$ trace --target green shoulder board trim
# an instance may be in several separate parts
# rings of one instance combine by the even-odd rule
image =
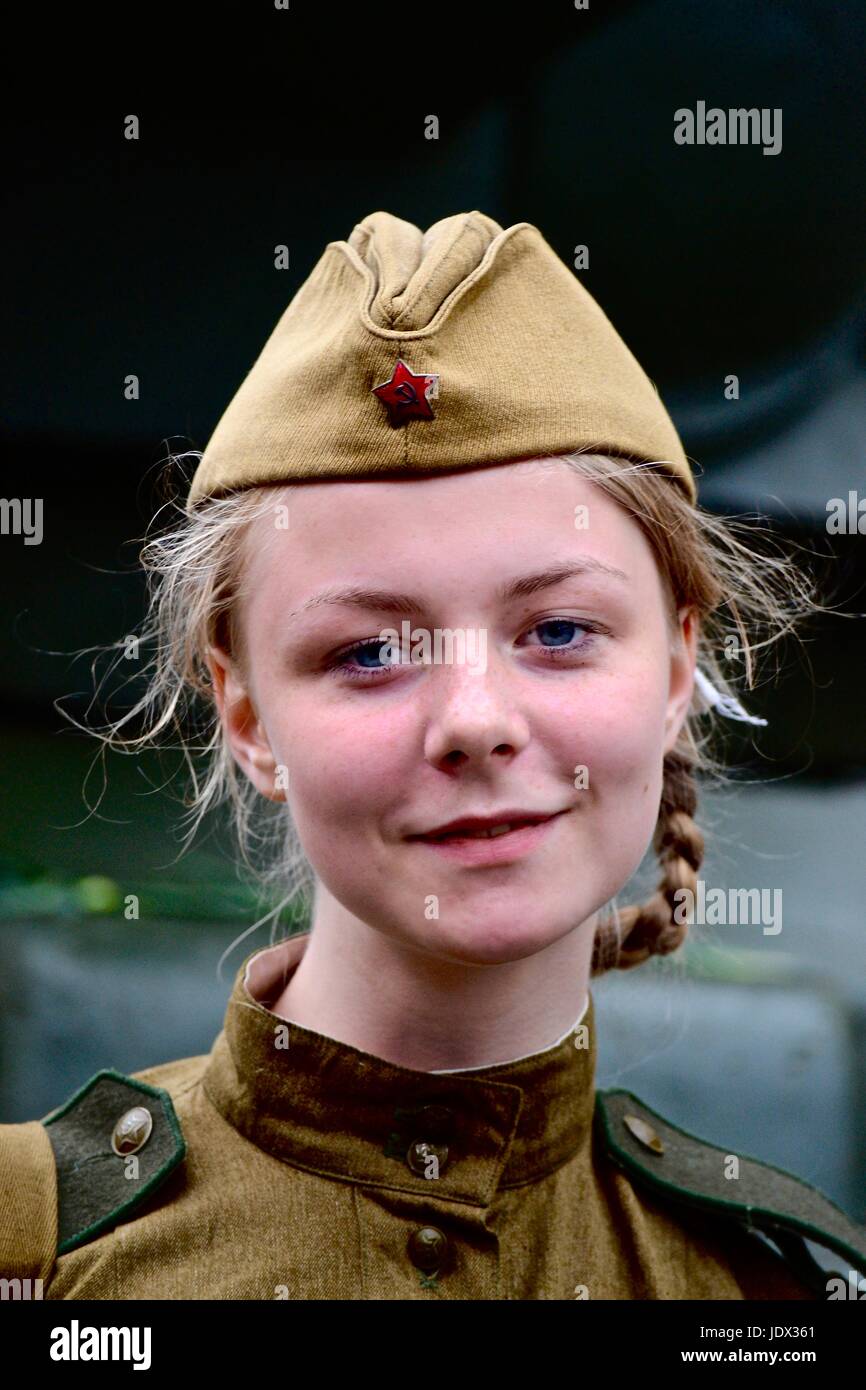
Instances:
[[[57,1167],[58,1217],[58,1256],[77,1248],[129,1217],[184,1159],[187,1147],[169,1093],[108,1068],[95,1074],[66,1103],[42,1119],[52,1144]],[[133,1109],[142,1111],[128,1124],[126,1135],[118,1140],[119,1154],[112,1145],[117,1123]]]
[[[787,1262],[823,1296],[832,1272],[823,1270],[801,1239],[805,1238],[832,1251],[862,1275],[866,1274],[866,1227],[857,1224],[823,1192],[789,1172],[756,1158],[721,1148],[676,1126],[625,1089],[596,1091],[596,1124],[611,1161],[661,1198],[733,1218],[749,1230],[768,1237],[777,1244]],[[737,1158],[738,1177],[729,1177],[731,1157]]]

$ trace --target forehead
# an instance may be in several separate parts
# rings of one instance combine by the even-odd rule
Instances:
[[[273,508],[253,521],[248,545],[247,592],[251,601],[265,589],[301,603],[325,583],[412,580],[417,588],[427,582],[437,591],[491,588],[508,575],[546,562],[582,558],[623,569],[638,587],[658,579],[651,547],[639,524],[605,492],[561,461],[534,459],[422,477],[300,483],[274,489]]]

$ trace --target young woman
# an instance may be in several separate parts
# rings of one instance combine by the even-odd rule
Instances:
[[[836,1253],[842,1274],[866,1258],[865,1234],[823,1195],[793,1176],[683,1133],[626,1092],[596,1093],[593,977],[677,950],[689,930],[681,890],[695,889],[704,846],[696,821],[696,774],[711,769],[707,695],[743,718],[728,672],[751,674],[754,654],[812,604],[807,581],[780,555],[750,550],[743,536],[698,508],[690,467],[656,393],[603,314],[533,226],[501,227],[477,211],[444,219],[426,232],[380,211],[328,248],[288,308],[215,432],[177,516],[142,552],[151,585],[152,680],[140,706],[104,738],[130,749],[174,732],[190,751],[193,824],[221,801],[232,807],[243,860],[265,886],[308,905],[310,930],[250,954],[241,967],[212,1052],[126,1076],[104,1071],[44,1121],[1,1128],[7,1182],[17,1193],[2,1241],[8,1266],[46,1281],[46,1298],[531,1299],[801,1299],[825,1297],[826,1279],[800,1238],[808,1234]],[[652,843],[659,862],[659,887],[647,903],[613,905]],[[189,715],[204,713],[206,772],[201,776]]]

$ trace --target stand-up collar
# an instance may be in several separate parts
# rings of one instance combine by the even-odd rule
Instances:
[[[269,1009],[297,967],[309,938],[307,933],[250,955],[238,972],[226,1012],[224,1028],[215,1040],[203,1081],[206,1092],[221,1115],[255,1145],[278,1158],[308,1170],[352,1182],[418,1192],[430,1187],[427,1176],[436,1168],[438,1196],[486,1206],[498,1188],[525,1184],[554,1170],[582,1148],[589,1152],[595,1096],[596,1049],[593,999],[590,993],[579,1028],[551,1047],[514,1061],[454,1072],[426,1072],[403,1067],[282,1018]]]

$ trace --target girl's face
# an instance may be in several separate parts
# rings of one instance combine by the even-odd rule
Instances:
[[[479,964],[521,959],[543,949],[584,923],[623,886],[640,863],[653,835],[661,793],[663,754],[673,747],[691,697],[696,631],[690,609],[674,618],[650,546],[638,524],[606,494],[563,463],[522,462],[416,480],[307,483],[274,491],[274,519],[260,517],[249,536],[248,593],[242,613],[249,665],[249,686],[216,648],[211,658],[222,719],[240,765],[265,796],[288,802],[305,853],[321,883],[345,911],[402,945],[448,963]],[[438,848],[414,837],[466,816],[506,821],[515,810],[556,817],[535,831]],[[399,633],[404,652],[381,650],[388,627]]]

